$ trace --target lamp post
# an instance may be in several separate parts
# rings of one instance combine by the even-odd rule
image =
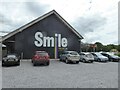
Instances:
[[[83,51],[81,49],[81,39],[77,40],[79,41],[79,52]]]
[[[54,58],[57,59],[58,57],[58,38],[57,34],[55,34],[54,47]]]
[[[0,36],[0,59],[2,65],[2,36]],[[2,87],[2,68],[0,68],[1,69],[0,72],[0,90]]]
[[[2,36],[0,36],[0,60],[2,60]]]

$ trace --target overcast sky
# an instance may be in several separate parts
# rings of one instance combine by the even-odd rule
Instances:
[[[16,0],[1,0],[0,3],[0,31],[1,31],[8,32],[12,31],[29,22],[48,12],[54,9],[55,10],[69,23],[84,37],[83,42],[90,43],[100,42],[106,45],[107,44],[118,44],[118,1],[120,0],[31,0],[31,3],[30,0],[19,0],[19,2]],[[8,33],[2,33],[0,32],[0,37]]]

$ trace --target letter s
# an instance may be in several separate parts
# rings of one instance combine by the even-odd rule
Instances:
[[[34,41],[34,43],[37,47],[41,47],[43,43],[42,39],[39,37],[43,37],[43,34],[40,32],[36,32],[35,35],[35,39],[38,41]]]

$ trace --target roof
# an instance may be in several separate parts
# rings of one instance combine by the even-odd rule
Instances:
[[[0,42],[0,47],[3,46],[1,47],[6,47],[6,45],[5,45],[1,43]]]
[[[70,27],[70,30],[74,33],[81,39],[83,39],[83,38],[71,25],[66,21],[54,10],[53,10],[49,12],[40,17],[39,17],[36,19],[32,21],[17,29],[12,32],[11,32],[8,34],[4,36],[3,35],[2,41],[3,41],[18,33],[21,32],[30,26],[44,19],[45,18],[46,18],[51,15],[54,14],[65,24],[69,29]]]

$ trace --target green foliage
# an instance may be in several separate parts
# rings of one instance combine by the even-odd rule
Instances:
[[[117,49],[120,53],[120,45],[119,46],[118,44]]]
[[[120,51],[117,55],[120,57]]]
[[[110,45],[103,45],[102,43],[98,42],[94,43],[98,46],[95,48],[96,53],[97,52],[102,51],[109,52],[113,49],[119,50],[117,51],[120,52],[120,45],[108,44]],[[94,51],[92,47],[89,47],[90,44],[86,43],[85,43],[81,46],[82,50],[83,51],[87,51],[85,52],[89,51],[87,52],[93,52]]]
[[[115,49],[119,51],[120,53],[120,45],[108,44],[110,45],[103,45],[102,43],[98,42],[94,43],[97,44],[97,51],[102,51],[100,50],[107,52],[112,51],[110,50]]]
[[[97,45],[96,51],[98,52],[103,50],[103,44],[99,42],[94,43]]]

